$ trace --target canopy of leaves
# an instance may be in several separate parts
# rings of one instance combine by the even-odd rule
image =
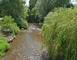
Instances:
[[[37,0],[30,0],[29,5],[28,15],[27,20],[28,18],[28,22],[39,22],[37,21],[38,19],[37,12],[36,11],[34,7],[35,7]]]
[[[69,0],[38,0],[35,7],[39,14],[39,16],[38,14],[39,18],[43,20],[46,15],[51,11],[54,11],[52,10],[56,7],[62,7],[66,6],[69,2]]]
[[[3,0],[1,3],[0,7],[3,9],[0,9],[4,17],[6,15],[10,15],[14,18],[21,18],[19,17],[23,18],[27,16],[24,16],[28,14],[26,14],[27,12],[27,8],[26,10],[27,7],[25,5],[25,1],[21,0]]]

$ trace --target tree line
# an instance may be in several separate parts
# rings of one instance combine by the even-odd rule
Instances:
[[[70,0],[30,0],[29,4],[28,17],[27,18],[29,22],[43,22],[44,20],[44,18],[49,12],[54,10],[54,8],[65,7],[69,8],[69,7],[73,6],[72,7],[74,6],[70,3]]]

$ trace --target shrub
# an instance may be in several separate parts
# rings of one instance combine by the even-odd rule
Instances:
[[[9,38],[1,37],[0,38],[0,58],[6,53],[4,52],[8,50],[10,46],[7,41],[8,39]]]
[[[7,30],[11,31],[9,32],[13,34],[14,34],[19,32],[19,28],[16,23],[9,23],[11,24],[6,24],[2,25],[1,29],[2,31]]]
[[[24,28],[21,28],[21,30],[24,30]]]
[[[15,20],[15,21],[20,28],[27,28],[28,26],[28,25],[27,21],[22,19],[23,18],[19,18]]]
[[[2,22],[1,30],[4,31],[5,30],[9,30],[11,34],[12,32],[14,34],[19,32],[19,28],[15,22],[14,24],[14,19],[10,16],[5,16],[3,21]]]
[[[77,7],[74,7],[74,9],[68,8],[70,9],[66,8],[64,8],[54,9],[56,10],[52,13],[51,11],[47,16],[46,18],[45,16],[45,21],[43,27],[42,26],[42,31],[44,35],[44,42],[45,44],[48,48],[48,54],[47,52],[48,57],[52,57],[53,59],[54,60],[61,60],[59,59],[64,60],[77,60]]]

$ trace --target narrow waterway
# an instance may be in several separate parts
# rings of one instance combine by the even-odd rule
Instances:
[[[41,60],[41,57],[42,53],[47,49],[42,49],[41,51],[41,46],[42,42],[41,44],[42,38],[43,38],[41,34],[41,29],[36,25],[38,24],[29,24],[29,28],[26,30],[21,31],[17,34],[16,38],[11,44],[11,48],[7,51],[5,55],[1,60]]]

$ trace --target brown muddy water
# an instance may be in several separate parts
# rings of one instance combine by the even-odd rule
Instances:
[[[41,29],[36,25],[38,24],[29,24],[29,28],[26,30],[21,31],[17,34],[16,38],[11,44],[11,45],[10,49],[6,52],[5,56],[1,59],[0,60],[42,60],[42,58],[41,57],[43,52],[47,50],[45,49],[47,48],[41,49],[41,46],[42,42],[41,42],[43,38],[41,33]]]

